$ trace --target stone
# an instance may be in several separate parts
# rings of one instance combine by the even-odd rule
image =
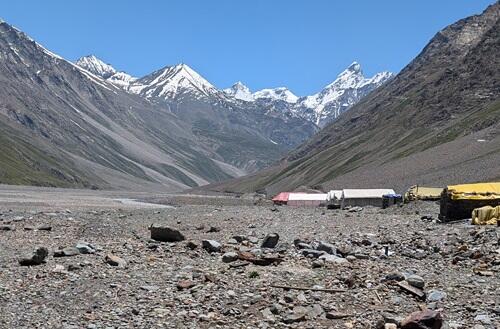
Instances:
[[[302,249],[301,252],[301,254],[307,257],[317,258],[325,254],[325,252],[324,251],[320,251],[313,249]]]
[[[268,234],[263,240],[261,244],[261,248],[275,248],[278,243],[279,239],[279,235],[276,233],[270,233],[272,234]]]
[[[397,329],[397,325],[393,323],[387,323],[384,325],[384,329]]]
[[[479,314],[474,317],[474,320],[483,324],[491,324],[491,317],[490,319],[489,315],[482,313],[484,314]]]
[[[352,316],[349,314],[344,313],[340,312],[333,311],[326,313],[326,318],[329,319],[341,319],[346,318]]]
[[[445,299],[447,295],[445,292],[437,290],[430,290],[427,295],[427,302],[439,302]]]
[[[228,252],[222,255],[222,260],[224,263],[228,263],[233,262],[237,260],[238,260],[238,254],[235,252]]]
[[[386,275],[384,279],[386,281],[401,281],[405,280],[405,278],[403,274],[397,272],[393,272]]]
[[[423,278],[417,275],[414,274],[407,276],[406,280],[410,285],[420,289],[423,289],[425,285],[425,282]]]
[[[185,238],[183,234],[178,230],[167,227],[161,226],[153,225],[149,227],[149,228],[151,235],[151,239],[158,241],[165,242],[177,242],[185,240]]]
[[[238,244],[238,241],[235,239],[232,238],[228,240],[227,243],[228,244],[234,245]]]
[[[299,306],[293,308],[292,312],[288,314],[283,317],[283,322],[289,324],[297,322],[305,321],[306,319],[307,309],[303,307]]]
[[[321,316],[324,312],[323,308],[318,304],[314,304],[308,307],[307,316],[310,319],[314,319]]]
[[[359,212],[363,210],[363,208],[358,206],[352,206],[354,207],[350,207],[348,210],[348,212],[352,212],[351,213],[355,212]]]
[[[240,243],[247,240],[248,239],[244,236],[238,235],[236,235],[231,238],[237,241],[237,243]]]
[[[345,265],[349,263],[350,262],[346,259],[338,256],[327,254],[319,257],[320,260],[323,260],[327,263],[331,263],[339,265]]]
[[[212,226],[211,225],[207,231],[207,233],[212,233],[219,232],[220,230],[219,228]]]
[[[299,242],[294,246],[298,249],[313,249],[313,247],[311,245],[304,242]]]
[[[62,249],[54,251],[53,257],[68,257],[75,256],[80,254],[80,251],[75,247],[67,247]]]
[[[160,289],[158,286],[154,285],[142,285],[144,286],[140,286],[140,289],[150,292],[152,292],[156,291]]]
[[[0,227],[0,231],[14,231],[15,229],[15,227],[11,225],[1,225]]]
[[[429,310],[425,310],[423,311],[419,311],[412,313],[406,318],[401,322],[400,329],[439,329],[443,326],[443,321],[441,313],[437,311]]]
[[[95,248],[90,244],[85,242],[80,242],[75,246],[81,254],[92,254],[96,252]]]
[[[189,280],[180,280],[176,285],[178,290],[190,289],[196,285],[193,281]]]
[[[204,249],[211,253],[214,252],[220,252],[222,245],[218,242],[214,240],[203,240],[202,243],[203,250]]]
[[[19,260],[19,264],[22,266],[32,266],[39,265],[45,262],[45,260],[48,255],[48,249],[44,247],[37,247],[32,253],[23,257]]]
[[[258,238],[253,236],[250,237],[246,240],[253,244],[257,244],[258,242]]]
[[[107,254],[105,257],[105,262],[110,265],[122,268],[126,267],[127,263],[125,260],[115,255],[111,254]]]
[[[261,313],[265,321],[271,322],[275,322],[275,317],[270,308],[266,308],[262,310],[261,309]]]
[[[38,226],[37,229],[37,230],[42,231],[51,231],[52,229],[53,228],[49,225],[40,225],[42,226]]]
[[[186,244],[186,248],[191,249],[189,250],[194,250],[198,248],[198,244],[196,242],[192,241],[187,241]]]
[[[312,268],[320,268],[324,266],[324,261],[322,260],[316,259],[318,260],[314,260],[311,264]]]
[[[326,242],[320,241],[317,246],[316,249],[316,250],[323,251],[329,254],[333,254],[332,255],[336,254],[336,248],[335,246],[331,244]]]

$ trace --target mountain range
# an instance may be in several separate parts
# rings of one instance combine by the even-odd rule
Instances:
[[[333,121],[373,90],[381,86],[393,77],[393,73],[384,71],[376,74],[370,78],[364,77],[360,63],[354,62],[350,65],[330,84],[314,95],[299,97],[285,87],[272,88],[251,92],[249,88],[240,81],[228,88],[222,90],[218,89],[186,64],[181,64],[159,70],[139,79],[135,78],[124,72],[119,72],[92,54],[75,61],[77,65],[130,92],[138,94],[148,99],[174,99],[182,93],[197,94],[199,98],[215,97],[247,106],[252,103],[271,112],[275,110],[289,116],[301,118],[322,127]]]
[[[319,128],[315,121],[295,113],[296,104],[289,98],[282,99],[281,88],[261,92],[262,97],[255,101],[244,101],[215,87],[186,64],[168,66],[140,78],[118,71],[94,56],[86,56],[73,63],[51,52],[19,30],[4,22],[0,22],[0,135],[0,183],[53,186],[100,188],[118,188],[175,191],[241,176],[265,168],[316,133]]]
[[[401,191],[412,185],[442,186],[451,184],[500,179],[500,2],[495,2],[481,14],[462,19],[438,32],[425,47],[419,55],[391,80],[365,97],[348,111],[285,157],[276,165],[254,175],[207,187],[211,189],[237,192],[262,191],[271,194],[281,191],[292,190],[306,186],[324,190],[345,188],[390,187]]]

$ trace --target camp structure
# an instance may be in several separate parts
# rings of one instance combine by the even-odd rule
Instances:
[[[492,182],[488,183],[465,184],[457,185],[451,185],[446,187],[441,194],[440,209],[440,213],[439,217],[441,221],[450,221],[471,218],[472,211],[477,208],[488,206],[494,207],[500,205],[500,182]]]
[[[311,206],[313,207],[318,206],[325,206],[327,201],[327,193],[290,193],[288,199],[287,205],[292,206],[300,207]]]
[[[291,193],[287,192],[282,192],[278,194],[272,199],[272,200],[275,205],[286,205],[288,201],[289,195]]]
[[[338,208],[340,208],[341,204],[342,194],[342,190],[332,190],[327,193],[327,207],[331,209]]]
[[[489,206],[484,206],[486,207],[477,208],[473,210],[472,215],[472,224],[477,225],[498,225],[500,222],[500,206],[493,207]]]
[[[425,187],[416,185],[411,187],[407,190],[404,196],[404,201],[406,202],[418,200],[438,200],[441,198],[441,194],[444,188],[429,187]]]
[[[296,206],[298,207],[303,206],[325,206],[327,201],[327,194],[323,193],[311,193],[289,192],[281,192],[272,199],[273,203],[277,205],[281,205]]]
[[[393,189],[344,189],[342,191],[341,208],[343,209],[348,206],[369,206],[384,207],[383,199],[384,195],[397,195]]]

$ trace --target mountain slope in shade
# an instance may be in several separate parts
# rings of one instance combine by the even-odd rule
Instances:
[[[126,188],[173,191],[226,179],[243,172],[227,163],[212,150],[199,143],[190,126],[186,125],[167,110],[119,88],[85,69],[73,64],[50,52],[18,30],[3,22],[0,27],[0,122],[2,145],[0,155],[0,183],[117,188]]]
[[[482,14],[463,19],[438,32],[418,56],[390,81],[367,96],[337,120],[289,155],[279,165],[254,175],[208,188],[239,191],[266,190],[270,193],[293,189],[303,185],[321,187],[325,189],[353,187],[392,187],[401,190],[415,184],[438,186],[449,184],[500,179],[500,56],[500,4],[497,2],[486,9]]]

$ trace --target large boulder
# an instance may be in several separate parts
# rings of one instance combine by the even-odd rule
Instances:
[[[149,229],[151,233],[151,239],[158,241],[165,242],[177,242],[185,240],[185,238],[183,234],[178,230],[163,226],[153,225],[149,227]]]

